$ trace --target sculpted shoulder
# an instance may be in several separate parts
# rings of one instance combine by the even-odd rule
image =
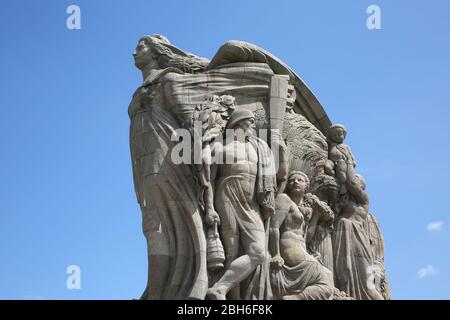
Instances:
[[[276,198],[276,209],[286,209],[291,206],[292,201],[288,195],[284,193],[280,193]]]
[[[173,68],[168,68],[168,69],[161,77],[160,81],[163,82],[171,82],[179,80],[182,76],[181,72],[177,69]],[[172,69],[174,70],[171,70]]]

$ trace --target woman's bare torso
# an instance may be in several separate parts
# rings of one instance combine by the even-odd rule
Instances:
[[[304,215],[309,208],[297,206],[292,200],[286,217],[280,229],[280,252],[287,266],[293,266],[297,265],[306,259],[307,254],[304,236],[305,231],[304,226],[305,220]]]

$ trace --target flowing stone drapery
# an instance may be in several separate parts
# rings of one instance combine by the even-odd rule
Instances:
[[[376,283],[374,275],[375,261],[366,227],[366,222],[342,216],[337,219],[333,236],[334,264],[334,277],[336,287],[345,292],[350,296],[359,300],[378,300],[382,298],[376,287]]]
[[[304,172],[314,184],[312,192],[334,211],[333,219],[337,219],[332,231],[333,221],[324,224],[320,219],[310,225],[311,235],[307,255],[319,253],[322,258],[312,263],[281,269],[274,281],[279,284],[278,298],[282,298],[283,291],[303,292],[302,282],[321,282],[308,277],[321,263],[333,269],[337,287],[356,299],[391,299],[384,269],[384,245],[379,224],[367,210],[368,218],[361,220],[341,214],[341,207],[347,205],[342,195],[346,189],[353,194],[356,179],[351,179],[344,189],[337,176],[343,172],[330,157],[329,150],[332,146],[325,136],[329,133],[331,123],[317,99],[301,79],[285,64],[270,53],[254,45],[240,41],[229,41],[222,46],[210,62],[176,48],[164,36],[154,35],[141,38],[134,54],[136,66],[144,73],[144,83],[136,90],[129,107],[130,125],[130,145],[135,189],[142,213],[143,230],[147,239],[149,259],[149,279],[142,299],[204,299],[207,291],[214,282],[207,267],[207,251],[205,231],[205,208],[202,203],[205,187],[198,184],[195,165],[184,163],[174,163],[171,157],[172,151],[179,141],[177,129],[189,127],[201,105],[214,96],[230,95],[235,101],[234,110],[247,109],[255,114],[257,131],[270,128],[271,143],[283,150],[285,157],[280,163],[289,163],[278,172],[297,170]],[[270,298],[261,290],[263,281],[251,281],[242,285],[250,294],[243,294],[243,298]],[[372,275],[378,272],[381,276],[381,290],[371,289]],[[284,184],[280,178],[277,192],[283,192]],[[239,186],[232,186],[228,195],[235,194]],[[262,265],[255,272],[253,278],[257,278]],[[330,233],[334,246],[330,247]],[[324,298],[319,294],[310,298]],[[273,129],[280,130],[276,136]]]
[[[142,212],[143,230],[148,242],[149,265],[149,282],[143,298],[168,299],[203,299],[208,285],[206,266],[206,243],[203,230],[203,224],[197,196],[191,171],[187,164],[173,164],[170,154],[175,142],[171,139],[178,124],[173,115],[173,106],[166,103],[159,82],[165,76],[170,74],[170,70],[154,74],[134,94],[129,110],[131,120],[130,133],[130,142],[136,191]],[[150,275],[161,278],[156,280]],[[155,272],[161,270],[161,275]]]

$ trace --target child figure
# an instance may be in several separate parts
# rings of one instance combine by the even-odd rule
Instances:
[[[347,133],[346,128],[340,124],[334,124],[330,127],[328,136],[329,150],[329,158],[334,164],[335,175],[339,185],[340,185],[340,194],[342,195],[348,192],[352,193],[355,192],[360,193],[360,187],[354,171],[356,164],[355,158],[348,145],[344,143]]]

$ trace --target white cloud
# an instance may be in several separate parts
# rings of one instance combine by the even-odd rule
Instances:
[[[427,265],[427,266],[418,270],[417,274],[419,278],[422,278],[433,275],[437,275],[438,273],[438,272],[434,267],[433,265]]]
[[[436,222],[432,222],[427,225],[427,230],[431,232],[436,231],[441,231],[444,224],[444,222],[442,221],[438,221]]]

